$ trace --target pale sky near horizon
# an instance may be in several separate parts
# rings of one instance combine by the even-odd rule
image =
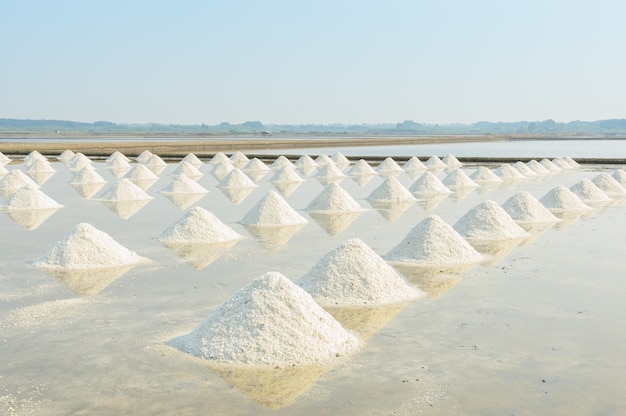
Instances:
[[[470,123],[481,121],[555,120],[560,121],[626,118],[626,0],[460,0],[210,1],[94,1],[0,0],[0,118],[57,119],[91,122],[102,120],[120,123],[211,124],[257,120],[266,124],[349,123],[384,123],[410,120],[426,123]]]

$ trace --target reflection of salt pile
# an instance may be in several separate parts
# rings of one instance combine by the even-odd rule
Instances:
[[[609,196],[611,197],[622,196],[626,194],[626,189],[613,177],[607,173],[600,173],[592,179],[592,182]]]
[[[272,226],[295,225],[300,225],[308,223],[308,220],[299,214],[277,193],[273,191],[269,191],[244,217],[241,222],[242,224],[253,225]]]
[[[403,172],[403,170],[393,158],[387,156],[379,165],[376,170],[382,174],[395,174]]]
[[[444,194],[450,194],[451,190],[442,183],[442,181],[429,171],[427,171],[421,176],[410,186],[409,190],[414,196],[421,197]]]
[[[297,283],[310,294],[320,305],[339,306],[361,306],[365,305],[378,306],[405,302],[419,297],[421,293],[410,287],[398,273],[367,245],[359,239],[352,239],[345,242],[327,254],[310,269]]]
[[[442,160],[443,163],[449,168],[457,168],[462,166],[462,164],[455,156],[451,154],[447,154]]]
[[[73,184],[103,184],[107,181],[100,175],[91,167],[85,167],[77,172],[72,179],[70,183]]]
[[[570,190],[581,199],[584,203],[589,204],[596,204],[607,203],[612,200],[606,193],[596,186],[593,182],[588,179],[584,179],[570,187]]]
[[[490,200],[486,200],[471,209],[454,224],[453,228],[462,236],[469,240],[493,240],[516,239],[528,237],[528,233],[518,225],[504,209],[495,202]]]
[[[434,170],[446,168],[446,166],[437,155],[433,155],[423,164],[429,169],[436,169]]]
[[[539,175],[543,175],[551,173],[550,172],[550,170],[549,170],[536,160],[531,160],[525,164],[528,166],[528,167]]]
[[[442,183],[450,189],[469,188],[475,188],[479,186],[476,182],[471,179],[468,175],[459,168],[455,168],[443,179]]]
[[[350,194],[339,185],[335,183],[331,183],[307,206],[306,210],[312,212],[349,212],[362,211],[360,204],[352,198]]]
[[[539,200],[526,191],[522,191],[511,197],[502,204],[502,208],[510,215],[513,220],[520,224],[527,224],[548,223],[557,222],[560,220],[552,214]]]
[[[48,253],[32,261],[33,265],[46,269],[61,269],[65,270],[110,268],[124,266],[136,265],[147,261],[147,259],[140,256],[121,245],[106,233],[97,229],[88,223],[79,223],[72,232],[56,243]]]
[[[244,154],[240,151],[236,151],[231,155],[230,160],[233,165],[237,168],[242,168],[249,160],[249,158]]]
[[[526,177],[534,177],[539,175],[527,165],[520,161],[518,161],[511,165],[523,175]]]
[[[369,165],[364,159],[360,159],[355,163],[349,172],[350,176],[371,175],[377,175],[376,170]]]
[[[123,178],[118,181],[102,194],[100,199],[107,201],[128,201],[149,200],[153,198],[127,178]]]
[[[540,202],[553,213],[560,213],[576,211],[587,211],[592,209],[580,200],[580,198],[573,193],[567,188],[563,186],[557,186],[551,190],[540,199]]]
[[[362,212],[360,211],[348,211],[342,212],[334,211],[336,212],[328,211],[315,211],[309,212],[309,216],[322,228],[330,235],[333,236],[337,235],[344,231]]]
[[[417,172],[422,171],[426,169],[426,167],[422,161],[418,158],[416,156],[412,156],[409,160],[404,163],[403,168],[406,172]]]
[[[21,226],[31,231],[37,228],[58,210],[58,208],[53,208],[51,209],[37,209],[15,210],[7,210],[6,213],[11,219]]]
[[[408,233],[402,241],[388,252],[384,257],[387,261],[407,263],[425,267],[440,266],[450,266],[472,264],[483,260],[483,256],[479,253],[460,235],[449,225],[436,215],[430,215],[423,220]]]
[[[499,177],[504,180],[516,180],[523,179],[526,177],[512,166],[508,163],[504,163],[494,170],[494,173]]]
[[[243,237],[221,221],[212,213],[200,207],[194,207],[181,219],[167,229],[155,239],[161,242],[168,243],[221,243],[236,240]]]
[[[557,172],[563,170],[560,168],[550,160],[546,158],[543,158],[539,163],[550,172]]]
[[[331,156],[331,159],[336,165],[340,170],[344,170],[346,168],[351,164],[350,160],[345,157],[341,152],[337,152]]]
[[[48,196],[36,186],[29,185],[25,185],[13,193],[9,199],[7,205],[2,208],[9,210],[22,210],[45,209],[55,209],[63,206]]]
[[[206,360],[224,362],[270,366],[301,366],[311,364],[321,364],[356,351],[360,346],[359,340],[347,331],[315,302],[311,296],[278,272],[268,272],[236,293],[213,312],[189,334],[170,340],[168,344],[182,351]]]
[[[0,181],[0,192],[5,198],[11,195],[20,188],[26,185],[30,185],[34,187],[38,187],[38,185],[28,176],[20,170],[14,169],[4,176]]]
[[[476,183],[480,185],[494,183],[500,183],[504,180],[497,175],[491,170],[487,167],[483,166],[479,166],[475,172],[470,175],[470,178]]]
[[[185,176],[191,179],[197,180],[203,176],[203,174],[198,168],[191,164],[187,162],[181,161],[174,170],[171,174],[171,176]]]
[[[224,188],[254,188],[258,186],[241,170],[239,168],[235,168],[219,183],[219,187]]]
[[[385,179],[383,183],[370,194],[367,199],[370,202],[385,202],[398,203],[415,201],[415,197],[411,193],[411,192],[402,185],[396,177],[390,177]]]
[[[195,154],[191,153],[189,153],[180,161],[183,162],[188,163],[196,168],[200,168],[203,164],[203,163]]]

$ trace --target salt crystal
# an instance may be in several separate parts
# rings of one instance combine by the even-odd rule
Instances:
[[[20,210],[43,209],[55,209],[63,206],[51,198],[41,191],[37,186],[26,185],[15,191],[9,199],[7,204],[4,208],[8,210]]]
[[[26,172],[30,173],[35,172],[56,172],[56,171],[48,161],[44,159],[43,160],[39,159],[41,160],[34,160],[33,162],[29,164],[27,170],[26,168]]]
[[[626,172],[622,169],[617,169],[612,173],[613,179],[614,177],[617,181],[619,183],[623,186],[626,186]]]
[[[122,169],[127,170],[131,168],[129,161],[128,161],[123,158],[115,158],[108,162],[108,168],[113,170],[117,169],[122,170]]]
[[[529,193],[525,191],[521,191],[507,200],[502,204],[502,208],[518,223],[522,224],[545,223],[557,222],[560,220],[552,214],[539,200]]]
[[[490,169],[484,166],[479,166],[475,172],[470,175],[471,179],[478,184],[500,183],[504,180],[497,175]]]
[[[316,175],[316,178],[329,180],[336,179],[344,178],[347,176],[333,163],[328,163],[321,165]]]
[[[305,180],[300,175],[294,166],[287,165],[277,170],[275,174],[271,177],[270,182],[276,183],[299,182],[304,182]]]
[[[626,188],[619,183],[616,179],[607,173],[604,172],[599,174],[592,179],[592,182],[602,190],[608,195],[612,197],[619,196],[626,194]]]
[[[57,161],[58,160],[64,164],[67,165],[70,160],[74,157],[75,153],[72,151],[68,149],[66,149],[57,157]]]
[[[259,159],[257,158],[252,158],[254,159],[250,159],[242,169],[244,172],[253,171],[261,171],[266,172],[270,170],[271,170],[268,166]]]
[[[9,169],[8,171],[1,163],[0,166],[0,176],[3,176],[9,173]]]
[[[0,166],[5,166],[11,162],[11,159],[5,155],[1,152],[0,153]]]
[[[128,179],[126,178],[122,178],[113,185],[101,195],[100,199],[107,201],[135,201],[152,199],[153,197],[149,195],[143,190]]]
[[[142,152],[136,157],[136,161],[143,164],[147,163],[153,155],[153,153],[148,150],[146,150]]]
[[[566,161],[574,168],[578,168],[581,166],[575,160],[568,156],[567,156],[563,159]]]
[[[408,189],[407,189],[394,177],[389,177],[377,188],[368,196],[367,200],[371,202],[383,201],[384,202],[392,202],[396,203],[403,202],[414,201],[415,198]]]
[[[30,166],[33,162],[38,161],[42,161],[47,162],[47,160],[41,153],[36,150],[35,150],[31,152],[23,159],[23,165],[26,166]]]
[[[445,186],[439,178],[432,173],[427,171],[421,176],[410,186],[409,191],[414,195],[419,197],[437,195],[446,194],[450,194],[451,190]]]
[[[556,158],[552,159],[552,161],[555,165],[559,167],[560,169],[565,170],[573,169],[572,165],[568,162],[566,161],[562,158]]]
[[[268,226],[299,225],[308,223],[308,220],[299,214],[277,193],[273,191],[269,191],[244,217],[241,222],[242,224]]]
[[[472,180],[469,176],[459,168],[454,168],[441,182],[450,189],[465,188],[475,188],[479,186],[476,182]]]
[[[573,193],[567,188],[563,186],[556,186],[540,199],[541,203],[552,212],[562,213],[560,212],[583,211],[591,210],[591,207],[582,202],[578,196]]]
[[[359,203],[352,198],[350,194],[339,185],[335,183],[331,183],[307,206],[306,211],[313,212],[350,212],[361,211],[363,210]]]
[[[319,166],[318,165],[311,157],[307,155],[303,155],[295,162],[295,166],[300,169],[307,168],[316,168]]]
[[[219,181],[223,179],[235,168],[229,160],[225,162],[217,162],[214,164],[215,166],[212,172],[213,176]]]
[[[316,164],[317,162],[318,167],[320,167],[324,166],[328,164],[335,164],[333,160],[327,155],[325,154],[320,154],[315,160]]]
[[[270,168],[274,170],[278,170],[282,169],[286,167],[295,168],[294,164],[287,158],[285,156],[281,155],[270,165]]]
[[[152,154],[147,161],[143,162],[142,164],[143,164],[150,167],[166,167],[167,165],[163,160],[162,158],[155,154]]]
[[[612,199],[606,193],[596,186],[593,182],[588,179],[584,179],[570,187],[570,190],[581,199],[584,203],[595,203],[610,202]]]
[[[126,174],[124,177],[134,182],[136,181],[151,180],[157,180],[159,177],[144,165],[140,164],[135,164]]]
[[[106,162],[110,164],[110,163],[115,161],[118,160],[122,160],[128,162],[130,162],[130,159],[120,152],[119,151],[115,151],[104,161]]]
[[[5,198],[11,195],[17,190],[22,187],[26,185],[30,185],[34,187],[38,187],[38,185],[28,176],[20,170],[17,169],[13,169],[0,180],[0,192]]]
[[[169,227],[160,235],[154,239],[166,243],[221,243],[236,240],[243,237],[221,221],[212,213],[198,206],[191,208],[185,216]]]
[[[222,152],[218,152],[210,159],[209,164],[219,164],[227,162],[232,165],[232,164],[229,158]]]
[[[503,208],[495,202],[490,200],[486,200],[471,209],[454,224],[453,228],[461,235],[467,239],[478,240],[498,240],[524,238],[529,236],[527,232],[519,226]]]

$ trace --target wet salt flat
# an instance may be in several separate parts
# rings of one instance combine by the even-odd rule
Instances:
[[[50,160],[56,172],[41,181],[41,190],[64,207],[51,210],[0,213],[0,331],[0,414],[342,414],[346,415],[429,414],[620,414],[626,406],[624,360],[626,310],[623,254],[626,205],[621,198],[576,214],[566,214],[561,222],[536,230],[520,242],[487,246],[488,256],[482,264],[445,273],[398,267],[410,285],[426,294],[405,304],[372,309],[328,308],[339,321],[363,340],[362,349],[322,366],[250,369],[213,366],[168,346],[166,341],[191,331],[224,301],[265,272],[278,271],[295,283],[325,255],[349,239],[358,238],[382,257],[398,244],[412,228],[433,213],[452,226],[475,206],[489,199],[499,204],[523,190],[539,199],[558,186],[570,186],[624,166],[590,166],[474,188],[460,188],[451,193],[402,203],[377,204],[369,198],[386,180],[378,174],[365,183],[346,177],[338,183],[366,211],[340,215],[319,215],[305,210],[331,180],[310,174],[304,182],[272,183],[273,171],[256,181],[256,188],[221,188],[208,163],[198,167],[203,176],[196,181],[209,192],[176,197],[159,191],[173,184],[177,163],[159,169],[158,178],[141,186],[152,199],[130,202],[98,200],[118,178],[105,162],[94,162],[95,171],[108,182],[98,189],[70,184],[75,174],[62,163]],[[49,273],[28,263],[44,254],[80,223],[88,223],[152,262],[87,274]],[[207,210],[245,238],[217,245],[165,245],[155,239],[196,205]],[[239,223],[271,191],[276,191],[309,223],[271,230]],[[418,177],[403,172],[394,177],[408,190]],[[478,166],[462,166],[461,171],[470,176]],[[12,163],[6,169],[27,170],[22,163]]]

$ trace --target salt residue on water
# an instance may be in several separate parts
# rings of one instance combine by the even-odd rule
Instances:
[[[451,154],[447,154],[442,160],[442,161],[447,167],[452,168],[457,168],[462,166],[462,164],[455,156]]]
[[[508,163],[504,163],[494,170],[495,174],[504,180],[516,180],[523,179],[526,177],[512,166]]]
[[[389,157],[387,157],[379,164],[376,170],[380,173],[398,173],[403,172],[403,170],[393,158]]]
[[[385,181],[367,197],[367,200],[371,202],[390,202],[395,203],[415,201],[415,198],[408,189],[403,186],[398,179],[392,176],[384,180]]]
[[[441,182],[450,189],[463,188],[475,188],[479,186],[476,182],[471,179],[466,173],[459,168],[454,168]]]
[[[157,180],[158,176],[155,174],[148,168],[144,165],[140,164],[135,164],[126,174],[124,177],[132,181]]]
[[[426,171],[410,186],[409,191],[414,195],[418,197],[425,197],[434,195],[449,194],[452,192],[449,188],[445,186],[439,178],[432,173],[428,171]]]
[[[410,172],[418,172],[426,169],[426,167],[422,161],[418,158],[416,156],[412,156],[411,158],[404,163],[403,168],[405,171]]]
[[[558,212],[587,211],[593,209],[587,205],[576,195],[564,186],[559,185],[546,193],[539,201],[548,209],[553,212]]]
[[[320,179],[325,179],[329,180],[343,178],[347,176],[332,162],[321,165],[318,170],[316,177]]]
[[[167,229],[155,239],[165,243],[220,243],[232,241],[243,237],[221,221],[212,213],[200,207],[195,206],[186,215]]]
[[[8,201],[7,205],[2,208],[9,210],[21,210],[44,209],[53,209],[60,208],[63,206],[48,196],[36,186],[26,185],[15,191]]]
[[[388,252],[384,257],[388,261],[411,263],[422,266],[449,266],[470,264],[482,261],[484,257],[479,253],[460,235],[449,225],[436,215],[430,215],[424,219],[408,233],[402,241]]]
[[[534,177],[539,175],[527,165],[520,161],[518,161],[511,165],[523,175],[526,177]]]
[[[336,152],[331,156],[331,160],[336,164],[339,169],[343,170],[348,167],[351,163],[350,160],[345,157],[342,153],[338,152]]]
[[[273,191],[269,191],[244,217],[241,221],[242,224],[249,225],[271,226],[300,225],[308,223],[308,220],[299,214],[277,193]]]
[[[203,166],[203,162],[194,154],[193,153],[189,153],[180,161],[188,163],[197,168],[199,168]]]
[[[626,194],[626,188],[619,183],[615,178],[607,173],[603,172],[594,177],[592,181],[596,186],[602,190],[608,195],[612,197],[618,196],[622,196]]]
[[[499,240],[525,238],[529,236],[527,232],[519,226],[503,208],[495,202],[491,200],[486,200],[471,209],[454,224],[453,228],[462,236],[467,239],[476,240]]]
[[[364,159],[360,159],[353,165],[349,172],[349,174],[353,176],[370,175],[377,175],[377,173]]]
[[[331,183],[312,201],[309,204],[305,210],[311,212],[357,212],[363,210],[359,203],[353,199],[351,195],[339,185],[335,183]]]
[[[557,172],[563,170],[555,164],[550,160],[546,158],[543,158],[539,163],[549,171],[552,172]]]
[[[208,193],[208,190],[193,180],[184,175],[176,177],[172,183],[163,188],[160,192],[164,194],[201,194]]]
[[[186,176],[191,179],[197,180],[203,176],[203,174],[197,167],[190,163],[183,161],[179,162],[179,163],[171,174],[171,176]]]
[[[560,220],[552,214],[539,200],[529,193],[525,191],[521,191],[507,200],[502,204],[502,208],[510,215],[512,219],[518,223],[524,224],[547,223],[557,222]]]
[[[445,168],[446,166],[438,156],[434,155],[427,160],[424,164],[428,169],[436,169]]]
[[[258,186],[239,168],[235,168],[219,183],[219,187],[224,188],[253,188]]]
[[[134,265],[149,261],[145,258],[140,256],[124,247],[106,233],[87,223],[79,223],[72,232],[56,243],[48,253],[32,261],[32,264],[38,267],[50,269],[75,270],[95,269]]]
[[[305,181],[298,172],[294,165],[286,165],[285,166],[276,171],[276,173],[271,177],[270,182],[278,183],[297,182],[303,182]]]
[[[121,178],[101,195],[99,199],[107,201],[132,201],[153,199],[153,197],[149,195],[139,187],[126,178]]]
[[[613,199],[594,184],[590,179],[584,179],[579,182],[571,186],[570,190],[581,199],[584,203],[596,203],[609,202]]]
[[[551,173],[550,172],[550,170],[549,170],[536,160],[531,160],[525,164],[528,166],[528,167],[539,175],[543,175]]]
[[[214,311],[189,334],[168,341],[169,345],[184,352],[206,360],[220,362],[279,367],[290,366],[322,365],[340,356],[348,355],[359,349],[361,342],[353,335],[347,331],[328,313],[321,308],[309,294],[278,272],[268,272],[237,292]]]
[[[0,190],[3,196],[7,197],[20,188],[26,185],[30,185],[34,187],[38,187],[38,185],[28,176],[20,170],[16,169],[13,169],[0,180]]]
[[[373,250],[362,241],[356,238],[344,242],[321,259],[303,276],[296,283],[309,293],[322,306],[377,306],[388,305],[405,302],[420,297],[423,293],[410,287],[402,277]]]
[[[496,183],[500,183],[504,180],[497,175],[491,170],[487,167],[483,166],[479,166],[476,171],[471,174],[470,177],[473,181],[480,185],[483,184]]]

